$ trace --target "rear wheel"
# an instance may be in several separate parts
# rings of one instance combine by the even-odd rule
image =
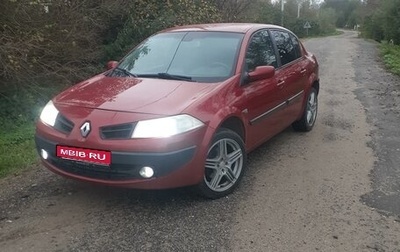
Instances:
[[[213,199],[219,198],[229,194],[235,189],[241,179],[242,178],[246,163],[246,155],[243,141],[239,135],[232,131],[227,129],[221,129],[216,134],[213,139],[212,143],[209,148],[205,164],[205,171],[203,180],[197,187],[198,191],[202,196]]]
[[[315,123],[317,115],[318,105],[318,101],[317,92],[315,88],[311,88],[310,92],[308,96],[306,105],[301,119],[293,123],[292,126],[296,131],[300,131],[304,132],[311,131]]]

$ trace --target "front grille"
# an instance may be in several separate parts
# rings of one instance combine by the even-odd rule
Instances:
[[[128,124],[115,125],[109,126],[105,126],[100,128],[100,135],[102,139],[130,139],[134,128],[134,123],[130,123]]]
[[[65,117],[59,113],[57,116],[56,121],[54,127],[56,129],[64,133],[69,134],[72,130],[74,126],[73,122],[72,122]]]
[[[52,157],[50,161],[53,165],[62,170],[69,173],[81,176],[98,179],[111,180],[122,180],[139,178],[139,166],[125,165],[117,165],[106,166],[76,161]]]

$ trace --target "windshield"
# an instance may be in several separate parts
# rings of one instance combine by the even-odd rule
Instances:
[[[171,79],[191,80],[201,82],[216,82],[224,80],[232,76],[235,70],[237,56],[243,36],[244,35],[239,33],[217,32],[174,32],[160,34],[150,37],[138,46],[123,59],[118,67],[128,71],[138,77],[153,77],[158,78],[167,77]]]

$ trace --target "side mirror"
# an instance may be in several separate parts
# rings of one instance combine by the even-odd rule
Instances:
[[[259,66],[255,68],[255,70],[249,73],[248,74],[248,80],[251,81],[255,81],[264,79],[268,79],[273,77],[275,73],[275,68],[272,66]]]
[[[118,63],[117,61],[109,61],[106,65],[107,70],[113,69],[113,68],[117,67]]]

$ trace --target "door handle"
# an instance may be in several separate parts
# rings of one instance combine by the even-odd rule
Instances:
[[[283,80],[279,80],[277,84],[277,85],[279,88],[283,88],[283,86],[285,83],[285,81]]]
[[[307,70],[304,68],[299,72],[302,74],[304,74]]]

